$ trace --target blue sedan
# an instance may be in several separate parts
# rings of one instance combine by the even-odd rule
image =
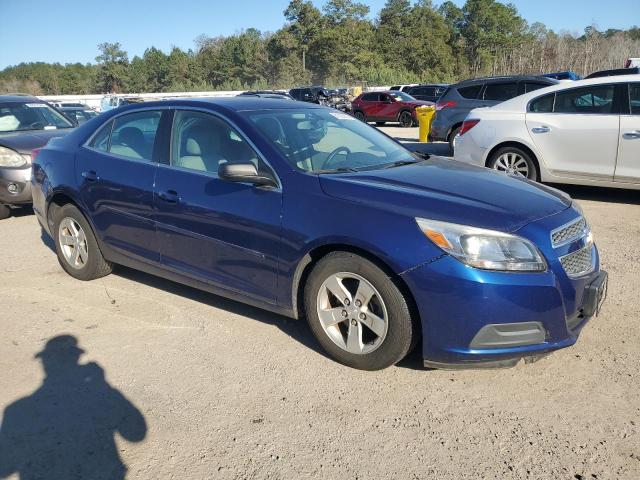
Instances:
[[[106,112],[34,154],[32,181],[35,212],[44,229],[53,237],[61,267],[74,278],[87,281],[109,274],[114,264],[121,264],[295,318],[305,318],[321,346],[336,360],[354,368],[373,370],[394,365],[419,343],[426,367],[510,366],[573,344],[589,318],[597,314],[606,294],[607,274],[599,268],[598,252],[581,209],[564,193],[492,170],[414,154],[381,132],[344,113],[308,103],[252,98],[173,100],[133,105]]]

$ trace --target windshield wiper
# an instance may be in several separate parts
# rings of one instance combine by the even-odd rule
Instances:
[[[387,164],[382,167],[383,169],[387,169],[397,167],[413,164],[419,163],[424,160],[413,159],[415,160],[401,160],[397,161]]]
[[[342,173],[351,173],[358,172],[359,170],[349,167],[339,167],[341,168],[332,169],[328,169],[315,171],[316,174],[323,174]]]

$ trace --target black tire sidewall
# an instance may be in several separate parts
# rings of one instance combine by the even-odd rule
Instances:
[[[327,353],[338,362],[351,367],[364,370],[379,370],[393,365],[405,357],[413,345],[412,341],[417,333],[417,327],[412,317],[406,300],[399,289],[386,273],[369,260],[349,252],[334,252],[326,256],[317,263],[308,278],[304,293],[306,317],[313,334]],[[384,300],[388,317],[388,332],[383,342],[375,351],[362,355],[353,354],[342,349],[329,338],[322,327],[317,312],[317,298],[320,287],[326,278],[338,272],[348,272],[356,274],[366,279],[376,288]]]
[[[1,204],[0,205],[0,220],[3,220],[9,218],[11,214],[11,209],[7,205]]]
[[[508,147],[503,147],[494,152],[486,165],[491,169],[495,169],[494,166],[498,158],[502,155],[506,153],[514,153],[520,155],[524,159],[528,166],[530,174],[527,178],[533,181],[538,181],[539,175],[537,167],[530,154],[521,149],[517,147],[511,146],[506,146]]]
[[[400,113],[398,117],[398,121],[401,127],[404,128],[409,128],[414,125],[413,124],[413,118],[410,112],[406,110],[405,110],[401,112]],[[411,122],[407,125],[403,125],[402,120],[404,116],[406,116],[407,115],[411,118]]]
[[[366,123],[366,118],[363,112],[359,111],[356,111],[354,114],[355,117],[359,120]]]
[[[82,213],[74,205],[68,204],[58,209],[54,216],[54,228],[52,232],[59,263],[66,272],[73,277],[80,280],[87,281],[100,277],[109,272],[103,272],[101,267],[105,262],[92,229]],[[59,226],[62,220],[68,217],[76,221],[83,229],[87,242],[88,260],[84,266],[80,269],[73,268],[64,258],[59,241]]]
[[[448,140],[452,154],[454,151],[454,140],[456,136],[457,136],[461,129],[460,125],[459,127],[456,127],[451,133]]]

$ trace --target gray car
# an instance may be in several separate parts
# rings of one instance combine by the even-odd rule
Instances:
[[[28,205],[32,203],[30,183],[31,175],[31,155],[33,150],[44,146],[51,138],[63,136],[74,127],[73,123],[49,105],[35,97],[23,95],[0,95],[0,219],[7,218],[10,214],[12,206]]]
[[[466,80],[450,86],[436,103],[436,115],[431,127],[430,135],[431,141],[448,141],[453,151],[456,136],[469,112],[475,108],[492,106],[522,94],[558,83],[555,79],[537,76],[509,76],[507,77],[489,77]]]

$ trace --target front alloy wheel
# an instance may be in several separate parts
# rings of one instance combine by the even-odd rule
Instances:
[[[354,368],[369,370],[377,370],[393,365],[406,356],[418,337],[419,328],[415,317],[411,314],[405,297],[389,274],[367,259],[350,252],[337,251],[328,254],[317,262],[308,276],[304,292],[305,312],[312,332],[327,353],[337,361]]]
[[[362,277],[353,273],[341,272],[329,276],[322,284],[318,293],[317,304],[317,312],[322,327],[326,335],[339,347],[352,354],[365,354],[376,350],[382,343],[386,336],[388,328],[386,307],[380,294],[371,283]]]

